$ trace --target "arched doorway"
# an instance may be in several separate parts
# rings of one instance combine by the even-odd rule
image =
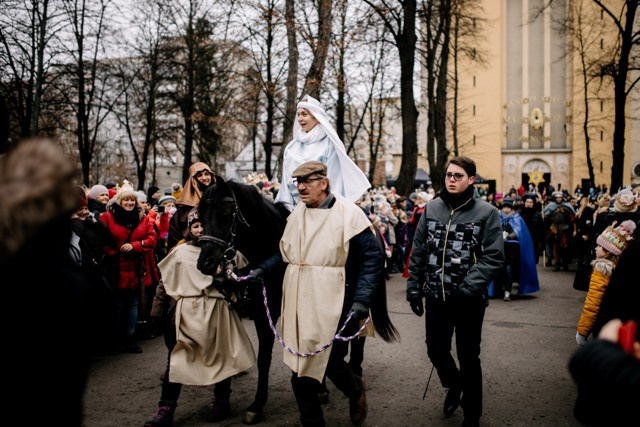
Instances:
[[[541,159],[532,159],[525,163],[522,169],[521,179],[523,187],[527,190],[529,189],[529,185],[533,185],[541,194],[544,194],[546,189],[551,181],[551,169],[548,164],[548,163]]]

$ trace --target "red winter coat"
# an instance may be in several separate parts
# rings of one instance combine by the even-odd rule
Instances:
[[[141,266],[139,262],[144,261],[144,268],[143,279],[146,288],[159,281],[159,275],[154,255],[154,251],[157,241],[157,235],[154,229],[154,225],[146,214],[137,226],[133,231],[127,242],[133,245],[133,250],[128,253],[122,253],[119,262],[119,271],[118,288],[123,289],[136,289],[139,287]],[[111,245],[105,246],[105,253],[109,256],[113,256],[120,253],[120,247],[126,242],[131,230],[115,222],[114,217],[112,212],[108,211],[100,216],[100,220],[105,223],[110,232],[113,237],[113,241]]]

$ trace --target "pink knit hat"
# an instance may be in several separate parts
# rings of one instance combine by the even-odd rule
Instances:
[[[597,238],[596,243],[612,254],[618,256],[620,255],[626,246],[627,242],[633,238],[632,234],[636,227],[636,225],[632,220],[627,220],[619,224],[621,225],[615,228],[615,222],[607,227]]]
[[[106,186],[98,184],[95,185],[89,190],[87,196],[92,199],[97,199],[100,195],[104,194],[108,194],[108,190]]]

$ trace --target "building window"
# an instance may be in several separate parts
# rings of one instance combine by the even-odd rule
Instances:
[[[601,160],[600,165],[600,172],[603,172],[603,163]]]
[[[473,76],[473,87],[476,87],[476,76]]]
[[[600,140],[603,141],[603,131],[600,131]]]
[[[475,147],[476,143],[476,136],[474,133],[473,138],[473,144]]]
[[[476,107],[474,103],[473,108],[473,116],[476,116]]]
[[[604,49],[604,42],[602,38],[601,37],[600,44],[600,48],[603,49]]]
[[[604,104],[603,100],[600,100],[600,111],[603,112],[604,108]]]

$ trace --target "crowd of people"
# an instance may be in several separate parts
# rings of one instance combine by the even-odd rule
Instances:
[[[628,280],[638,258],[640,186],[623,188],[612,196],[603,188],[578,189],[572,194],[548,187],[542,195],[532,187],[481,196],[475,186],[476,164],[470,157],[456,156],[447,162],[443,189],[420,188],[406,197],[386,188],[372,189],[368,179],[348,157],[320,102],[307,95],[299,102],[293,139],[284,153],[282,184],[278,187],[246,181],[291,213],[278,252],[250,273],[254,279],[275,268],[286,268],[282,318],[283,340],[297,344],[296,351],[283,351],[285,362],[292,372],[291,383],[303,426],[322,426],[327,378],[349,399],[349,417],[354,426],[364,423],[368,412],[362,368],[368,317],[382,339],[393,341],[399,336],[386,313],[385,280],[398,273],[407,279],[406,299],[413,313],[425,318],[427,355],[447,392],[442,411],[447,418],[462,406],[465,426],[478,426],[483,411],[480,348],[483,319],[491,297],[501,297],[504,301],[540,290],[536,267],[543,259],[543,266],[566,271],[577,260],[574,288],[587,291],[583,311],[577,323],[576,341],[582,347],[569,366],[580,388],[575,417],[584,422],[601,422],[591,403],[603,384],[611,388],[610,379],[585,380],[585,376],[611,373],[591,351],[613,351],[611,344],[621,338],[610,330],[629,320],[639,321],[638,290]],[[25,265],[44,250],[32,242],[42,233],[55,233],[51,253],[60,257],[44,265],[67,278],[66,304],[75,310],[56,317],[62,329],[80,316],[88,318],[79,334],[87,345],[62,365],[77,374],[76,388],[81,391],[92,355],[143,352],[137,340],[163,334],[169,351],[156,415],[144,425],[150,427],[171,426],[182,384],[214,385],[214,403],[209,421],[220,421],[229,415],[230,378],[252,366],[255,356],[243,325],[195,264],[203,228],[196,208],[206,189],[217,182],[215,172],[204,162],[193,162],[185,185],[175,183],[162,194],[157,186],[138,191],[127,181],[85,187],[72,182],[73,173],[53,145],[26,141],[2,160],[0,172],[8,184],[25,177],[10,171],[7,164],[39,155],[58,168],[42,171],[42,191],[35,196],[24,193],[23,218],[4,213],[0,225],[7,237],[2,246],[2,265]],[[638,397],[638,382],[627,384],[629,376],[637,382],[640,344],[636,342],[632,352],[611,354],[631,396]],[[52,401],[64,406],[66,425],[80,425],[82,407],[71,399]],[[331,340],[340,326],[354,318],[347,332],[358,332],[351,341],[335,341],[327,352],[316,351],[318,345]],[[36,290],[45,279],[40,268],[26,277]],[[35,206],[51,207],[49,215],[31,218]],[[457,362],[450,351],[455,333]],[[232,343],[225,351],[211,342]],[[194,316],[198,303],[203,315]],[[205,304],[210,297],[219,304]]]

